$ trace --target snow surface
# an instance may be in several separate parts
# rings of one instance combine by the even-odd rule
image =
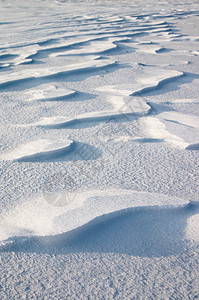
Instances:
[[[53,155],[52,154],[57,156],[58,154],[62,152],[66,152],[66,150],[70,149],[70,147],[73,142],[68,140],[64,141],[53,141],[42,139],[38,139],[40,140],[33,141],[26,144],[21,145],[21,147],[9,153],[3,157],[3,159],[8,160],[22,160],[33,159],[35,158],[40,159],[44,158],[44,156],[50,157]]]
[[[199,174],[199,31],[199,1],[139,1],[65,0],[7,1],[0,0],[0,126],[1,130],[0,161],[1,187],[0,218],[0,299],[199,299],[199,202],[198,198]]]

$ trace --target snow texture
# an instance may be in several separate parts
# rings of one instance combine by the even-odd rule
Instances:
[[[198,32],[199,18],[199,5],[197,0],[142,1],[66,0],[6,1],[0,0],[0,123],[1,133],[0,156],[0,179],[1,183],[0,220],[0,299],[199,299],[199,252],[199,202],[198,198],[199,174],[199,36]]]

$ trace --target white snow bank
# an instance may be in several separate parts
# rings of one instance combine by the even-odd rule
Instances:
[[[95,218],[107,214],[125,209],[136,207],[150,207],[157,206],[162,207],[170,206],[172,207],[184,205],[188,203],[186,200],[175,197],[170,197],[166,195],[153,193],[124,190],[111,189],[109,190],[85,191],[75,193],[60,193],[58,192],[53,194],[47,191],[44,191],[44,195],[35,199],[22,202],[3,214],[0,223],[0,240],[2,241],[14,236],[29,236],[38,235],[40,236],[60,234],[77,228],[89,222]],[[52,202],[52,197],[54,198],[54,202]],[[52,205],[48,203],[54,203]]]
[[[44,139],[41,139],[33,141],[23,144],[16,149],[10,152],[5,154],[2,158],[2,159],[7,160],[18,160],[40,158],[43,156],[47,157],[53,155],[53,154],[57,156],[60,151],[68,150],[73,143],[74,142],[70,140],[58,141]]]
[[[78,72],[80,73],[83,71],[99,68],[100,68],[112,65],[116,62],[115,61],[110,59],[105,59],[107,60],[91,60],[86,62],[73,64],[66,66],[57,66],[53,67],[39,68],[31,70],[31,74],[28,69],[22,70],[19,72],[11,72],[8,74],[0,75],[0,85],[3,84],[7,84],[14,83],[20,80],[25,80],[35,78],[39,78],[51,76],[55,76],[61,74],[66,73],[69,75],[74,72]]]
[[[43,84],[38,87],[39,88],[34,88],[30,89],[25,93],[27,97],[27,101],[40,100],[50,100],[56,98],[67,96],[71,96],[75,94],[75,91],[67,89],[62,85],[58,83],[54,84]]]
[[[146,117],[139,121],[141,125],[143,132],[149,137],[157,139],[162,139],[171,144],[175,147],[182,149],[185,149],[189,144],[187,143],[181,138],[169,132],[163,122],[159,119],[155,117]]]

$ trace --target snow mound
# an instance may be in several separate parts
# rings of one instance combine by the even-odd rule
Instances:
[[[75,91],[70,90],[59,84],[42,84],[44,85],[40,85],[38,88],[30,89],[26,92],[27,98],[28,101],[39,100],[53,100],[66,97],[73,96],[75,93]]]
[[[167,195],[127,190],[122,190],[112,189],[108,190],[88,191],[77,192],[73,191],[69,192],[64,191],[59,193],[59,190],[55,192],[48,190],[48,181],[44,191],[43,196],[31,201],[25,201],[17,205],[5,214],[1,220],[1,235],[0,239],[4,240],[14,236],[55,235],[70,231],[80,227],[86,224],[95,218],[126,209],[142,207],[151,207],[155,206],[162,207],[173,207],[186,205],[188,201],[175,197],[169,197]],[[59,184],[54,182],[54,186]],[[68,181],[64,183],[67,185]]]
[[[44,139],[40,139],[38,140],[32,141],[22,145],[18,148],[4,155],[3,158],[5,160],[30,161],[36,159],[40,160],[42,161],[45,157],[46,159],[51,158],[57,156],[63,155],[66,151],[70,150],[72,145],[73,145],[73,141],[67,140],[67,139],[63,141],[55,141]]]

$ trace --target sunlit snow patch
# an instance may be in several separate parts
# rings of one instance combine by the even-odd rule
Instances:
[[[5,240],[12,236],[54,235],[69,231],[84,225],[96,218],[107,214],[129,208],[148,207],[158,206],[159,207],[173,207],[186,205],[188,201],[176,197],[172,197],[162,194],[135,191],[118,189],[111,189],[107,190],[102,190],[80,191],[74,192],[70,202],[68,200],[70,195],[68,194],[67,190],[60,195],[63,203],[60,203],[60,206],[52,205],[47,201],[46,197],[39,197],[30,201],[26,200],[18,204],[10,210],[4,213],[0,225],[1,233],[0,240]],[[59,195],[55,192],[55,202]]]
[[[64,87],[63,85],[59,84],[55,83],[57,84],[45,84],[41,85],[37,88],[30,89],[24,94],[26,94],[28,98],[27,99],[28,101],[39,100],[53,100],[57,98],[66,97],[71,96],[75,94],[75,91],[70,90]]]
[[[4,155],[3,158],[5,160],[17,160],[21,161],[30,160],[34,159],[43,160],[43,158],[47,159],[53,157],[61,155],[66,151],[69,150],[73,143],[73,141],[67,140],[57,141],[44,139],[41,139],[23,144],[16,149]]]

